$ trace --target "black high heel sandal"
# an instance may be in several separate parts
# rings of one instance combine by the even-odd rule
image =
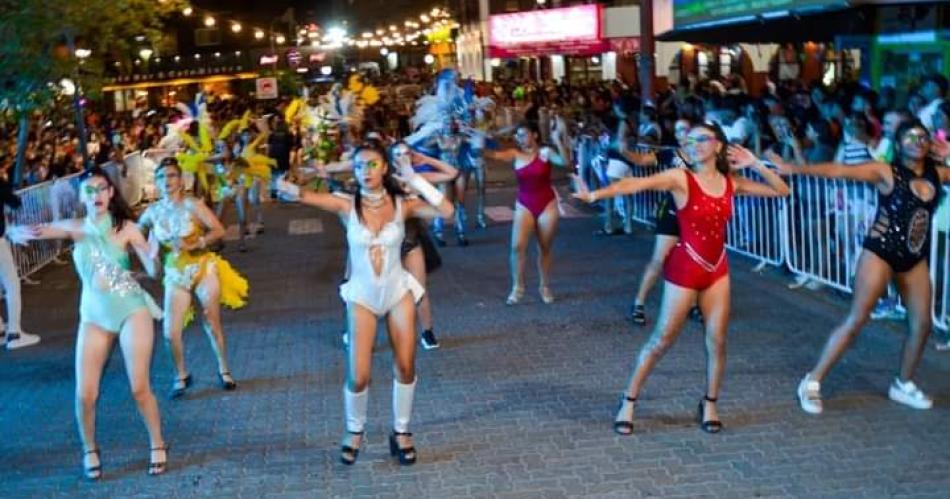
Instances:
[[[358,457],[360,448],[362,445],[365,431],[355,432],[347,431],[347,433],[353,435],[360,435],[360,445],[355,448],[347,445],[342,445],[340,457],[341,462],[346,465],[353,465],[356,461]]]
[[[183,378],[176,378],[169,396],[170,399],[177,399],[183,396],[188,388],[192,385],[192,377],[190,374]]]
[[[615,420],[613,424],[613,430],[620,435],[628,436],[633,434],[634,427],[632,419],[630,421],[620,420]],[[625,394],[621,396],[617,411],[619,412],[622,408],[625,401],[635,405],[637,399],[634,397],[630,397]]]
[[[411,465],[415,463],[417,458],[414,446],[410,446],[405,448],[399,446],[397,439],[398,436],[412,437],[412,433],[404,432],[399,432],[393,431],[389,438],[390,450],[391,456],[398,456],[399,463],[402,465]]]
[[[219,381],[221,388],[226,391],[231,391],[236,389],[237,385],[233,377],[229,371],[223,372],[218,372]]]
[[[83,475],[87,480],[94,481],[101,480],[102,474],[101,458],[99,448],[88,450],[83,452],[83,461],[85,461],[85,455],[95,454],[100,463],[95,466],[89,467],[85,466],[85,462],[83,464]]]
[[[153,452],[164,451],[165,455],[165,459],[162,461],[155,461],[151,460],[151,454],[147,470],[147,474],[151,476],[157,476],[165,473],[167,469],[167,463],[169,446],[167,444],[159,447],[150,448],[150,453]]]
[[[706,432],[712,434],[720,432],[723,427],[722,423],[718,420],[704,421],[705,407],[706,402],[716,403],[718,399],[708,397],[708,395],[704,395],[703,400],[700,401],[697,413],[697,421],[701,429]]]

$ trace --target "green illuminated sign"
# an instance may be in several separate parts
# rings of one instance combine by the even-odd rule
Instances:
[[[677,28],[710,22],[728,22],[742,17],[789,11],[813,10],[822,8],[843,7],[847,5],[847,0],[674,0],[674,24]]]

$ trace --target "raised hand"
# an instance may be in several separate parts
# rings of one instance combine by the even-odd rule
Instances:
[[[737,170],[747,168],[758,162],[758,158],[749,150],[741,146],[733,144],[728,146],[727,156],[733,168]]]
[[[39,230],[37,227],[16,225],[7,227],[5,235],[14,245],[26,246],[32,240],[39,236]]]

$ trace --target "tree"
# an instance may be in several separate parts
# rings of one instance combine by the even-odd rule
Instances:
[[[13,181],[19,183],[31,114],[52,102],[58,91],[58,82],[65,78],[72,79],[79,86],[97,92],[101,86],[101,77],[108,61],[131,62],[133,49],[139,44],[152,42],[160,38],[164,21],[185,6],[184,0],[0,0],[0,112],[10,113],[18,120],[18,146]],[[75,48],[89,49],[88,57],[81,59],[75,56]]]

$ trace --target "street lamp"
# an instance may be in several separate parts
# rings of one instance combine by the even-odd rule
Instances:
[[[285,43],[286,41],[286,37],[285,39],[284,35],[278,35],[275,37],[275,41],[276,43],[281,45]]]
[[[140,49],[138,53],[142,60],[146,62],[146,64],[153,53],[153,50],[147,47],[143,47],[145,48]]]
[[[231,26],[231,31],[234,33],[240,33],[242,30],[242,26],[240,23],[234,22]]]
[[[216,22],[215,18],[214,17],[209,15],[204,18],[204,25],[209,28],[215,26]]]
[[[254,31],[254,38],[258,40],[260,40],[264,38],[264,34],[265,35],[263,31],[259,29],[258,29]]]
[[[424,62],[428,65],[432,65],[435,61],[435,57],[431,54],[426,54],[424,57]]]
[[[186,17],[190,16],[193,12],[193,11],[192,7],[188,6],[189,7],[185,7],[182,11],[182,14]]]

